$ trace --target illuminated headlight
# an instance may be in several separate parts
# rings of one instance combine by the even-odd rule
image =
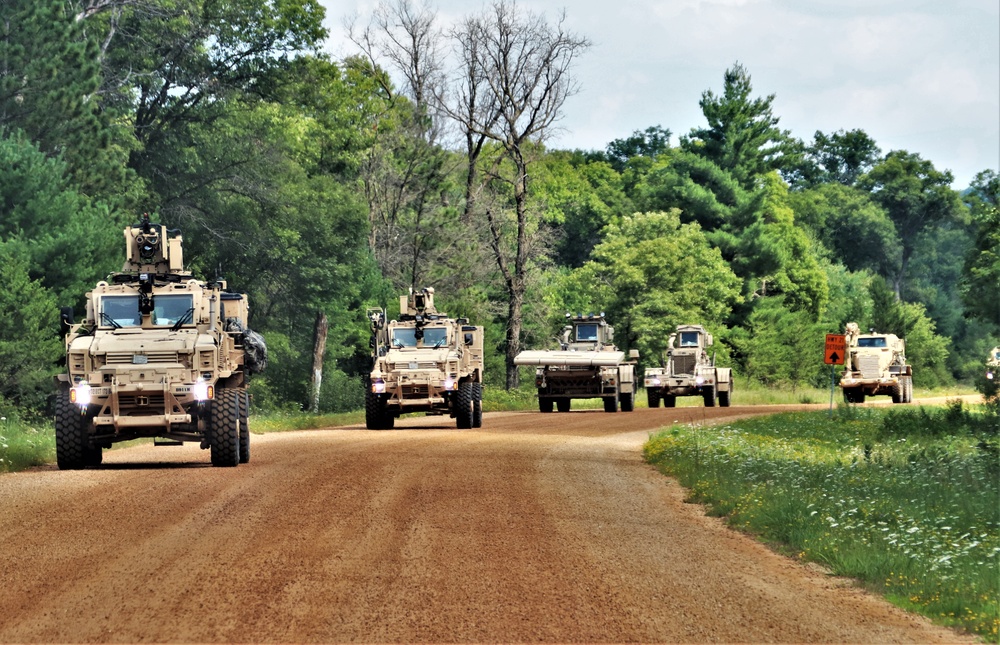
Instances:
[[[986,378],[991,381],[994,377],[994,373],[992,371],[988,371],[986,374]]]
[[[700,385],[704,384],[705,380],[703,376],[697,376],[695,380],[696,384],[696,385],[700,386]]]
[[[660,379],[655,377],[651,379],[651,383],[656,386],[659,386],[661,383]]]
[[[70,401],[82,407],[86,407],[90,405],[92,397],[91,387],[86,381],[82,381],[70,390]]]
[[[376,393],[385,393],[385,382],[381,380],[377,380],[372,383],[372,391]]]
[[[448,378],[444,381],[443,386],[445,390],[453,390],[455,387],[455,382],[452,378]]]
[[[195,400],[199,402],[205,401],[213,398],[214,392],[214,388],[210,385],[200,376],[193,385],[192,390],[192,394]]]

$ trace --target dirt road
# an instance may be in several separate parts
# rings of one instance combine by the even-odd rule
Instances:
[[[448,418],[404,418],[393,431],[366,431],[363,426],[252,437],[252,463],[233,469],[210,468],[207,453],[192,447],[141,447],[109,452],[101,470],[63,472],[50,468],[0,477],[0,642],[705,642],[954,642],[961,637],[892,607],[838,580],[779,556],[683,502],[683,490],[641,461],[639,448],[651,430],[665,424],[767,412],[772,408],[661,409],[609,414],[599,411],[488,414],[482,431],[457,431]]]

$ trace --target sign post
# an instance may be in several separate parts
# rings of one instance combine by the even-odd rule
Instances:
[[[846,336],[841,334],[827,334],[825,342],[824,363],[831,365],[831,383],[830,406],[830,415],[832,418],[835,381],[835,365],[843,365],[845,362],[845,356],[847,351],[846,342]]]

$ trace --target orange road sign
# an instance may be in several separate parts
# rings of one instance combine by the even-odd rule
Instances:
[[[832,365],[842,365],[845,361],[845,355],[847,350],[846,343],[846,335],[827,334],[825,344],[825,363]]]

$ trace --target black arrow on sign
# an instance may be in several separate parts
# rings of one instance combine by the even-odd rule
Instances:
[[[835,363],[838,362],[840,357],[836,351],[835,351],[830,354],[830,358],[831,362]]]

